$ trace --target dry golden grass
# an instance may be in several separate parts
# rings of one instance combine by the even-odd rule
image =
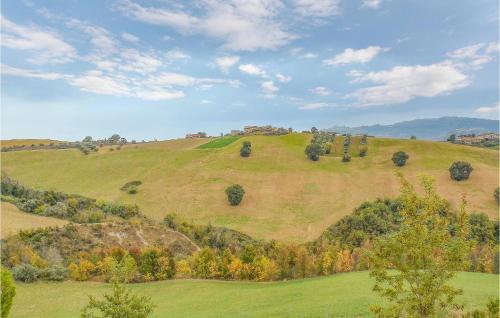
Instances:
[[[20,230],[24,230],[42,227],[59,226],[63,226],[69,222],[66,221],[49,217],[45,217],[31,214],[20,211],[18,208],[10,203],[5,202],[1,202],[1,221],[1,230],[0,237],[4,238],[17,233]]]
[[[498,185],[498,151],[443,143],[414,140],[369,139],[368,156],[364,158],[357,156],[357,138],[354,142],[352,162],[342,163],[338,153],[323,158],[318,162],[310,162],[303,153],[310,137],[307,133],[275,137],[257,136],[245,137],[223,148],[213,149],[194,149],[206,140],[178,140],[127,146],[119,151],[103,151],[85,156],[77,150],[6,153],[3,157],[3,170],[13,177],[31,186],[80,194],[96,198],[136,203],[144,213],[159,221],[168,213],[176,213],[193,222],[227,226],[260,238],[299,241],[314,239],[328,226],[348,214],[363,201],[392,196],[398,194],[399,184],[394,172],[399,171],[414,183],[421,172],[435,177],[439,193],[456,205],[462,193],[467,193],[472,212],[484,212],[497,219],[498,207],[493,197],[493,191]],[[449,178],[448,168],[454,160],[470,161],[474,168],[471,179],[458,183]],[[246,194],[240,206],[235,207],[228,205],[224,190],[227,186],[237,182],[244,187]],[[393,153],[399,150],[406,151],[411,156],[406,166],[398,168],[393,165],[391,159]],[[136,195],[131,195],[119,190],[122,185],[133,180],[143,181]],[[252,155],[248,158],[241,158],[238,153],[244,140],[252,141]],[[341,149],[342,138],[338,138],[336,148]]]
[[[37,146],[41,144],[48,145],[51,143],[57,144],[62,143],[61,141],[46,139],[12,139],[8,140],[1,140],[0,143],[1,147],[22,146],[31,146],[32,144],[37,145]]]

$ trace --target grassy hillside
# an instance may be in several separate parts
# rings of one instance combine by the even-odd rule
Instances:
[[[62,143],[61,141],[46,139],[11,139],[9,140],[2,140],[1,139],[0,144],[2,147],[23,146],[30,146],[33,144],[38,146],[38,145],[42,144],[47,145],[51,143],[57,144]]]
[[[322,157],[319,162],[310,162],[303,153],[311,136],[307,133],[282,136],[256,136],[244,137],[222,148],[195,149],[208,140],[197,139],[179,140],[125,146],[122,150],[109,151],[105,148],[96,153],[85,156],[76,149],[62,150],[22,151],[2,154],[2,169],[12,177],[30,186],[80,194],[91,197],[138,204],[145,215],[161,220],[165,214],[174,212],[197,223],[227,226],[259,238],[301,241],[314,239],[326,228],[364,201],[397,194],[400,186],[393,172],[399,170],[412,181],[422,172],[435,176],[439,192],[453,203],[457,204],[461,193],[467,193],[471,211],[484,212],[496,218],[498,209],[492,194],[498,183],[499,164],[498,151],[451,144],[415,140],[369,139],[367,158],[360,158],[356,155],[357,143],[354,139],[353,158],[350,163],[342,163],[339,157]],[[448,170],[454,160],[465,160],[472,163],[474,170],[470,179],[462,182],[451,181]],[[237,207],[229,206],[223,189],[234,182],[244,186],[246,194],[241,205]],[[391,156],[397,150],[407,151],[411,157],[405,167],[397,168],[392,165]],[[123,185],[132,180],[142,181],[137,194],[131,195],[119,190]],[[252,141],[252,155],[248,158],[241,158],[238,153],[244,140]],[[337,154],[341,153],[341,138],[337,138]]]
[[[1,202],[1,236],[0,238],[4,238],[13,234],[16,234],[19,230],[23,230],[41,227],[62,226],[68,223],[67,221],[50,217],[45,217],[27,213],[21,211],[15,206],[9,203],[5,202]]]
[[[152,297],[157,306],[154,317],[246,317],[326,317],[331,314],[335,317],[369,317],[369,306],[381,300],[370,290],[373,283],[365,271],[311,279],[271,283],[233,282],[185,280],[168,281],[130,285],[134,291]],[[17,284],[17,293],[10,317],[17,318],[26,318],[49,317],[56,318],[77,317],[81,309],[88,301],[88,295],[100,295],[109,290],[109,286],[101,283],[80,283],[68,281],[61,283]],[[459,273],[453,284],[464,289],[464,294],[457,299],[468,309],[483,307],[489,298],[498,295],[498,275],[477,273]]]

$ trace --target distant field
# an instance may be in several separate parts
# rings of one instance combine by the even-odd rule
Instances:
[[[246,318],[293,317],[370,317],[369,306],[375,303],[380,303],[380,299],[371,291],[373,283],[366,272],[351,273],[311,279],[271,283],[204,281],[192,280],[178,280],[130,285],[134,292],[150,296],[157,305],[153,317],[176,317],[205,318],[242,317]],[[81,283],[69,281],[61,283],[53,283],[17,284],[17,293],[11,312],[11,318],[67,318],[78,317],[81,309],[88,301],[88,295],[101,295],[109,290],[109,285],[91,282]],[[477,273],[459,273],[453,284],[464,289],[464,294],[457,299],[468,309],[483,308],[490,297],[498,296],[498,275]]]
[[[1,234],[0,238],[4,238],[13,234],[15,234],[20,230],[24,230],[34,228],[42,227],[59,226],[63,226],[69,222],[55,218],[39,216],[20,211],[17,207],[9,203],[5,202],[1,202]]]
[[[10,140],[1,140],[0,143],[1,147],[22,146],[31,146],[32,144],[37,145],[37,146],[41,144],[48,145],[51,143],[58,144],[63,143],[63,142],[55,140],[45,139],[12,139]]]
[[[85,195],[94,198],[138,204],[144,213],[159,221],[168,213],[176,213],[197,223],[227,226],[260,238],[294,241],[303,241],[315,239],[326,227],[348,214],[363,201],[397,195],[400,185],[393,172],[400,171],[413,182],[421,172],[436,176],[438,191],[456,206],[462,193],[467,193],[471,211],[487,213],[491,218],[497,218],[498,208],[493,196],[494,188],[498,187],[499,159],[495,150],[437,142],[375,138],[369,138],[367,158],[357,157],[357,139],[354,140],[353,157],[351,163],[342,163],[340,159],[342,138],[337,138],[336,153],[317,162],[308,161],[303,151],[311,138],[311,134],[293,134],[281,136],[257,136],[243,137],[221,148],[195,149],[208,141],[201,139],[189,139],[129,145],[118,151],[101,150],[97,153],[85,156],[77,149],[9,152],[2,154],[2,171],[30,186]],[[471,178],[467,181],[457,182],[450,179],[448,169],[454,160],[470,161],[474,168]],[[224,189],[232,183],[240,183],[245,189],[246,193],[241,205],[236,207],[229,206]],[[407,151],[410,156],[407,166],[400,168],[394,167],[391,160],[392,154],[399,150]],[[130,195],[119,189],[131,180],[143,181],[137,194]],[[248,158],[241,158],[239,152],[242,142],[247,140],[252,142],[252,155]]]
[[[242,137],[236,136],[225,136],[227,137],[223,137],[212,140],[211,141],[201,145],[196,148],[200,149],[219,148],[225,147],[226,146],[232,143],[241,138]]]

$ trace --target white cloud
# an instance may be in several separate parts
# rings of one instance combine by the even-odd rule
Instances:
[[[301,54],[300,58],[305,59],[312,59],[317,58],[317,55],[313,53],[306,53],[302,55]]]
[[[92,25],[77,19],[71,18],[73,19],[66,19],[66,26],[80,30],[86,34],[90,37],[90,42],[99,55],[106,56],[110,55],[117,51],[117,44],[113,38],[113,35],[107,30],[99,26]]]
[[[260,0],[252,1],[240,0],[226,1],[220,0],[200,1],[196,7],[204,12],[203,16],[196,17],[177,8],[158,8],[144,7],[129,0],[122,0],[115,7],[125,15],[137,20],[152,24],[172,27],[178,31],[186,34],[197,33],[204,34],[210,37],[218,39],[224,42],[223,47],[228,50],[241,51],[253,51],[261,49],[276,49],[286,44],[297,36],[288,32],[281,22],[278,16],[283,5],[280,1],[272,0]]]
[[[240,58],[239,56],[223,56],[215,59],[215,64],[220,68],[222,72],[227,73],[232,66],[239,62]]]
[[[72,46],[65,42],[61,36],[53,31],[43,30],[36,26],[23,26],[15,23],[0,15],[0,22],[2,31],[1,36],[1,45],[8,48],[19,50],[26,50],[34,53],[32,57],[27,61],[34,64],[61,64],[73,61],[77,56],[77,52]]]
[[[170,91],[165,89],[157,88],[158,89],[150,90],[138,90],[135,94],[135,96],[144,100],[158,101],[161,100],[167,100],[183,98],[186,95],[181,91]]]
[[[126,41],[131,43],[135,43],[139,42],[139,38],[138,37],[128,33],[124,32],[121,34],[121,38]]]
[[[277,78],[279,82],[285,83],[291,81],[292,79],[292,77],[290,76],[286,76],[280,73],[278,73],[277,75],[276,73],[276,78]]]
[[[124,63],[119,64],[119,68],[124,71],[133,72],[144,74],[155,72],[163,63],[157,58],[150,54],[144,53],[139,51],[135,49],[126,49],[121,52],[120,56],[123,62]]]
[[[370,82],[376,84],[373,86],[359,89],[353,93],[347,96],[354,99],[357,106],[367,106],[386,105],[404,103],[409,101],[417,97],[431,97],[450,93],[451,92],[468,86],[470,82],[468,76],[464,74],[461,70],[451,63],[438,63],[438,64],[410,66],[398,66],[386,71],[372,72],[365,74],[360,73],[355,82]]]
[[[267,76],[266,72],[261,68],[252,64],[243,64],[238,67],[240,71],[247,74],[252,75],[258,76],[265,77]]]
[[[328,65],[332,65],[336,66],[354,63],[359,63],[363,64],[369,62],[376,57],[379,53],[385,52],[389,50],[389,48],[384,48],[377,46],[369,46],[368,48],[356,50],[351,48],[346,49],[341,53],[336,55],[330,59],[324,60],[324,63]]]
[[[310,90],[311,93],[322,96],[327,96],[331,94],[331,90],[329,88],[321,86],[318,86],[311,89]]]
[[[480,107],[475,110],[476,113],[483,114],[487,114],[491,113],[498,112],[500,111],[500,103],[497,103],[496,105],[488,107]]]
[[[167,59],[172,60],[187,60],[191,58],[190,55],[178,49],[173,49],[169,51],[166,54]]]
[[[327,107],[331,106],[330,105],[326,103],[309,103],[304,105],[298,108],[301,110],[312,110],[319,109]]]
[[[266,82],[262,82],[261,87],[264,94],[269,96],[273,96],[279,89],[279,88],[275,86],[273,81],[264,81]]]
[[[340,4],[340,0],[295,0],[296,11],[299,15],[307,17],[311,17],[322,18],[340,14],[340,10],[339,6]]]
[[[65,75],[59,73],[47,72],[42,72],[33,70],[23,69],[12,67],[1,63],[1,71],[2,75],[8,75],[20,77],[31,78],[36,78],[46,80],[55,80],[60,79],[65,77]]]
[[[460,48],[451,52],[447,54],[448,57],[457,61],[462,61],[466,63],[463,67],[468,67],[474,69],[480,69],[482,65],[487,63],[491,61],[497,54],[499,46],[499,43],[495,42],[489,43],[480,43]]]
[[[79,88],[83,91],[90,92],[98,94],[106,95],[123,96],[127,96],[131,95],[131,91],[129,90],[128,86],[124,84],[117,81],[111,77],[105,75],[100,71],[88,71],[85,75],[79,76],[74,78],[69,81],[70,84]]]
[[[362,6],[374,9],[378,9],[380,6],[382,2],[382,0],[363,0],[362,2]]]

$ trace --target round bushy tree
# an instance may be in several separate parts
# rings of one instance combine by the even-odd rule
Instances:
[[[321,155],[322,155],[324,150],[322,146],[318,143],[312,143],[307,146],[305,150],[305,154],[307,155],[310,160],[314,161],[318,161],[320,156]]]
[[[345,152],[343,155],[342,162],[349,162],[351,159],[351,157],[348,152]]]
[[[473,169],[470,163],[463,161],[456,161],[449,167],[450,176],[453,180],[460,181],[468,179]]]
[[[500,205],[500,189],[498,186],[494,191],[494,196],[498,204]]]
[[[234,206],[239,205],[241,202],[245,193],[245,192],[242,186],[237,184],[232,185],[225,189],[225,191],[227,195],[229,203]]]
[[[243,144],[242,148],[240,150],[240,156],[245,157],[249,157],[251,153],[251,142],[249,141],[244,141]]]
[[[16,291],[12,276],[12,274],[6,269],[2,267],[1,270],[1,283],[0,287],[1,293],[1,317],[8,317]]]
[[[27,283],[29,283],[34,282],[38,280],[40,274],[40,270],[32,265],[23,263],[23,264],[18,265],[13,268],[13,276],[15,280],[21,281]]]
[[[397,166],[404,166],[409,158],[409,155],[406,153],[402,151],[397,151],[399,152],[394,153],[392,159],[393,163]]]

